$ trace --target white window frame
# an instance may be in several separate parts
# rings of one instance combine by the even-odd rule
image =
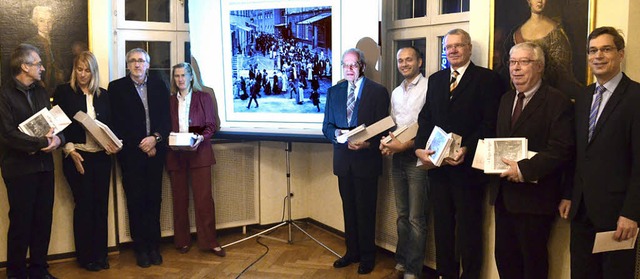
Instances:
[[[184,11],[186,3],[185,0],[170,0],[169,15],[169,22],[151,22],[127,20],[125,18],[125,0],[116,0],[114,3],[114,13],[116,17],[116,24],[117,29],[151,30],[170,30],[189,31],[188,23],[184,23]]]
[[[401,40],[426,39],[426,47],[424,55],[425,73],[427,77],[431,74],[439,70],[440,60],[440,37],[453,28],[460,28],[469,32],[469,26],[470,12],[466,12],[446,14],[440,14],[441,0],[427,0],[426,16],[424,17],[396,20],[396,10],[397,0],[390,1],[382,1],[383,18],[382,37],[384,38],[383,43],[383,64],[386,74],[382,75],[384,84],[388,86],[394,86],[395,82],[396,60],[396,55],[395,51],[397,47],[396,41]]]

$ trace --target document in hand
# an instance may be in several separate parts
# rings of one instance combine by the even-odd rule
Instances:
[[[502,162],[502,158],[512,160],[517,162],[528,157],[528,142],[526,138],[488,138],[484,140],[485,147],[484,149],[485,153],[484,166],[484,172],[488,174],[499,174],[507,170],[509,166]],[[476,156],[478,156],[478,148],[476,151]],[[474,157],[474,163],[476,160]]]
[[[638,229],[634,237],[626,240],[621,241],[617,241],[613,239],[613,234],[614,236],[615,231],[609,231],[596,233],[593,250],[592,251],[593,254],[598,253],[612,251],[632,249],[635,247],[635,243],[638,235]]]
[[[50,110],[44,108],[33,115],[26,120],[19,124],[18,129],[25,134],[36,137],[42,137],[46,135],[52,127],[54,130],[54,134],[57,134],[63,130],[69,125],[71,124],[71,120],[66,115],[58,105],[56,105]]]
[[[363,124],[352,130],[347,133],[338,136],[337,141],[340,143],[344,143],[348,141],[357,142],[363,142],[381,133],[386,131],[396,125],[391,116],[388,116],[383,119],[367,127],[367,126]]]
[[[413,123],[399,128],[392,132],[393,135],[399,142],[404,143],[413,139],[414,139],[417,133],[418,128],[418,124],[417,122],[413,122]],[[386,144],[390,142],[392,138],[390,136],[386,136],[381,142]]]
[[[73,118],[79,122],[89,134],[90,136],[94,138],[99,145],[104,148],[110,144],[116,146],[118,150],[122,148],[122,141],[119,139],[117,137],[108,126],[101,122],[97,120],[92,119],[89,115],[82,111],[78,111]]]
[[[181,133],[171,132],[169,136],[168,142],[169,146],[172,150],[178,150],[193,151],[197,149],[198,144],[202,141],[202,137],[198,137],[198,135],[191,133]]]
[[[462,137],[454,133],[447,133],[438,126],[434,126],[434,128],[428,140],[427,141],[425,149],[435,151],[432,155],[429,156],[433,164],[437,167],[441,165],[444,159],[448,157],[451,159],[460,148]],[[420,159],[418,159],[415,167],[420,167],[425,168],[422,163]]]

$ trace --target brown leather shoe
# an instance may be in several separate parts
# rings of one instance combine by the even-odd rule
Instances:
[[[221,257],[225,257],[226,255],[226,253],[224,249],[220,246],[213,248],[210,250],[217,256]]]
[[[178,248],[179,253],[181,254],[185,254],[189,252],[190,250],[190,246],[184,246],[180,248]]]

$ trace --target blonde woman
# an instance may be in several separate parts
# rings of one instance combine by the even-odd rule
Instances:
[[[77,121],[75,121],[64,130],[67,141],[63,148],[65,156],[63,162],[63,171],[73,194],[75,205],[73,226],[77,260],[82,267],[90,271],[97,271],[110,268],[107,258],[107,223],[109,190],[111,163],[110,155],[118,151],[115,146],[108,146],[105,150],[89,135]],[[106,90],[99,87],[99,74],[98,65],[95,57],[90,51],[84,51],[75,57],[70,82],[57,87],[54,94],[54,103],[58,104],[71,120],[77,111],[83,111],[93,118],[110,126],[111,115],[109,97]]]

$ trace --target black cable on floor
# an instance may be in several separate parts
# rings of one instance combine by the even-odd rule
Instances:
[[[266,248],[266,251],[258,258],[254,261],[242,271],[240,272],[236,278],[237,279],[238,279],[250,268],[259,261],[266,256],[269,251],[270,250],[268,246],[260,242],[260,237],[256,238],[256,242],[260,245]]]
[[[239,279],[245,272],[258,262],[267,255],[270,249],[269,247],[261,242],[260,241],[260,237],[256,237],[256,242],[260,245],[266,248],[266,251],[243,270],[239,273],[235,279]],[[282,222],[283,222],[285,217],[286,201],[287,197],[285,197],[283,201]],[[266,233],[266,235],[272,234],[273,230],[272,232]]]

